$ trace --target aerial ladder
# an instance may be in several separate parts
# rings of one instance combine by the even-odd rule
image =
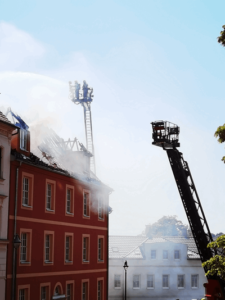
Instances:
[[[212,242],[213,240],[197,191],[187,162],[183,159],[183,154],[176,148],[180,147],[179,138],[180,129],[177,125],[167,121],[157,121],[152,123],[153,135],[152,133],[153,140],[152,144],[160,147],[166,151],[169,161],[175,180],[187,217],[202,263],[208,260],[218,253],[214,250],[210,248],[207,248],[208,243]],[[221,299],[225,300],[225,282],[217,276],[207,276],[208,281],[205,285],[206,298],[211,300],[217,300]],[[208,272],[206,268],[204,272]]]
[[[70,93],[70,99],[76,104],[81,104],[83,108],[84,114],[85,133],[86,137],[86,146],[87,150],[93,155],[90,158],[90,168],[92,172],[96,175],[95,155],[93,139],[92,121],[91,110],[91,103],[93,100],[93,88],[88,87],[87,81],[83,81],[82,92],[80,92],[80,85],[76,80],[74,84],[74,85],[70,82],[69,81]]]

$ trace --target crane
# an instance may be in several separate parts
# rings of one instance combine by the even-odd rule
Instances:
[[[151,123],[152,125],[153,132],[152,136],[153,140],[152,144],[160,147],[167,152],[167,154],[169,161],[177,186],[187,217],[202,263],[213,257],[216,253],[213,249],[207,248],[209,242],[213,241],[205,215],[194,183],[188,163],[184,160],[183,155],[177,148],[180,147],[179,138],[180,129],[177,125],[167,121],[156,121]],[[208,277],[208,283],[205,284],[206,294],[207,299],[211,299],[215,300],[220,299],[225,299],[225,282],[221,280],[217,275],[212,277]],[[204,272],[207,272],[206,268]]]
[[[76,81],[75,81],[73,86],[72,82],[69,82],[70,94],[70,98],[76,105],[81,104],[83,108],[84,114],[85,133],[86,137],[86,146],[87,150],[93,155],[90,158],[90,168],[92,172],[96,175],[95,153],[94,152],[93,133],[92,126],[91,105],[94,96],[93,95],[93,88],[88,87],[87,81],[83,81],[82,92],[80,92],[80,84]]]

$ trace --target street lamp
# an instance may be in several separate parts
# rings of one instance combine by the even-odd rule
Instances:
[[[16,234],[14,235],[13,244],[13,248],[14,246],[13,253],[13,268],[12,285],[12,295],[11,299],[14,300],[15,300],[16,296],[16,272],[17,256],[17,250],[19,247],[21,243],[21,241],[18,234]]]
[[[127,299],[126,296],[127,282],[127,273],[128,265],[126,260],[124,263],[123,269],[124,267],[125,273],[125,300]]]

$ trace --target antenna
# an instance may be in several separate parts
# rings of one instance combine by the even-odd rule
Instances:
[[[84,112],[84,122],[85,126],[86,142],[86,147],[89,152],[93,155],[90,159],[90,168],[93,173],[96,174],[95,155],[94,151],[93,134],[92,126],[91,107],[91,102],[93,101],[93,97],[92,92],[93,94],[93,88],[88,87],[88,85],[85,80],[83,83],[82,90],[80,93],[80,84],[76,81],[75,81],[73,86],[72,82],[69,82],[70,94],[69,99],[70,97],[71,101],[78,105],[79,104],[81,104],[83,108]]]

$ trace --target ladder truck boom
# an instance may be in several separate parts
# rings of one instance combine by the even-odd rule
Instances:
[[[167,154],[169,161],[177,186],[187,217],[202,263],[213,257],[216,253],[211,249],[206,247],[209,242],[213,241],[203,209],[189,168],[188,163],[183,158],[183,154],[176,148],[180,147],[179,138],[180,129],[177,125],[167,121],[157,121],[152,123],[153,135],[152,133],[153,140],[152,144],[160,147],[167,152]],[[225,286],[224,282],[219,277],[216,276],[208,278],[208,282],[205,286],[207,299],[225,299],[225,295],[224,291]],[[204,272],[207,272],[206,268]]]

